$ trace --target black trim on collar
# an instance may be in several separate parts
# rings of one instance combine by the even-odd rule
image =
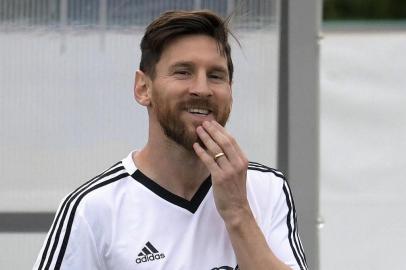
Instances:
[[[162,187],[151,179],[145,175],[139,170],[137,169],[131,176],[137,181],[143,185],[157,195],[167,201],[191,212],[191,213],[195,213],[208,192],[212,184],[211,181],[211,176],[204,180],[204,181],[198,189],[197,191],[190,201],[187,200],[173,193]]]

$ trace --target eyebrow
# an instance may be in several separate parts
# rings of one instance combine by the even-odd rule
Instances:
[[[177,62],[173,64],[169,67],[170,69],[171,70],[172,70],[179,67],[193,68],[194,66],[195,65],[191,62],[185,61],[179,61],[181,62]]]

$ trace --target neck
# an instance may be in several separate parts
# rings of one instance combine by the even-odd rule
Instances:
[[[205,179],[209,176],[209,172],[205,166],[196,155],[193,150],[188,150],[172,141],[166,137],[164,139],[160,138],[154,139],[150,137],[146,146],[141,151],[133,153],[133,159],[138,169],[139,169],[146,175],[164,188],[173,193],[188,200],[190,200],[196,192]]]

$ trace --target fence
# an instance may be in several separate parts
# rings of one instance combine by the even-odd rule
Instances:
[[[54,27],[88,28],[95,29],[99,28],[106,29],[128,28],[145,25],[158,15],[164,11],[174,9],[192,10],[193,9],[210,9],[224,16],[234,13],[233,22],[235,27],[244,28],[261,28],[271,25],[277,11],[277,1],[255,0],[176,0],[169,1],[154,0],[0,0],[0,30],[15,30],[39,27],[56,28]]]

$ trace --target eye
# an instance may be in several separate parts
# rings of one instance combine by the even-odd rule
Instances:
[[[181,69],[179,70],[175,70],[173,73],[174,76],[180,78],[180,79],[189,78],[187,77],[191,76],[191,72],[189,70],[185,70]]]
[[[189,72],[185,70],[179,70],[174,72],[176,73],[174,74],[189,74]]]
[[[225,74],[216,72],[217,73],[210,73],[208,76],[208,78],[212,80],[221,82],[226,81],[226,76]]]

